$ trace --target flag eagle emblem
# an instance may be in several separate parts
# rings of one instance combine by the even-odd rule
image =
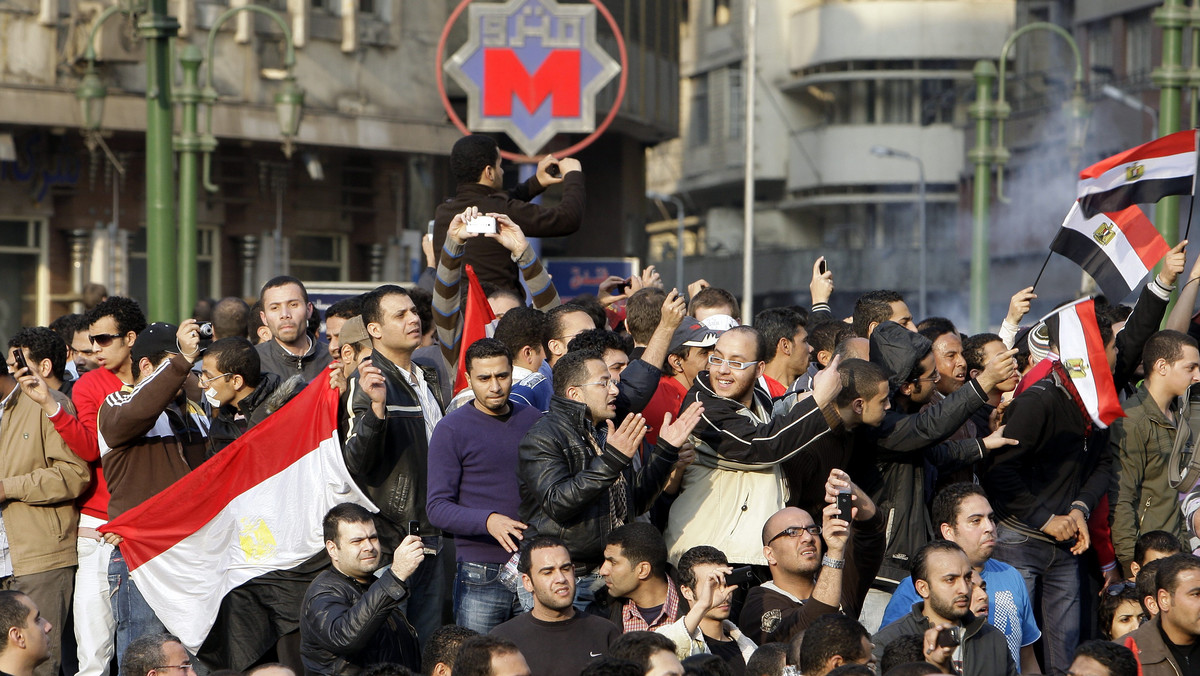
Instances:
[[[1066,359],[1063,364],[1069,375],[1074,379],[1083,378],[1087,378],[1087,365],[1084,359],[1080,358]]]
[[[1125,173],[1127,181],[1133,181],[1142,177],[1145,171],[1144,165],[1136,162],[1126,167]]]
[[[1105,222],[1093,232],[1093,237],[1102,247],[1107,245],[1116,237],[1116,231],[1112,222]]]

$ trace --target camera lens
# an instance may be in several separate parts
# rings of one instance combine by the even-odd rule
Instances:
[[[199,336],[202,338],[211,338],[213,335],[213,328],[211,323],[206,322],[199,325],[198,330]]]

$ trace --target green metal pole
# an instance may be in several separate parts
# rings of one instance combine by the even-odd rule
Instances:
[[[174,205],[174,173],[172,152],[173,112],[171,94],[172,69],[170,61],[171,39],[177,34],[179,23],[167,13],[167,0],[149,0],[146,13],[140,16],[138,23],[139,32],[146,42],[147,99],[146,166],[147,280],[150,321],[178,322],[181,318],[178,306],[177,282],[179,273],[176,268]]]
[[[1187,83],[1187,73],[1182,66],[1183,28],[1191,14],[1183,4],[1183,0],[1165,0],[1163,5],[1152,14],[1153,21],[1162,28],[1162,65],[1151,73],[1153,83],[1161,89],[1160,96],[1159,137],[1179,131],[1182,100],[1182,88]],[[1170,196],[1160,200],[1155,210],[1157,228],[1169,245],[1173,246],[1179,242],[1179,220],[1180,204],[1178,196]],[[1177,298],[1173,296],[1164,316],[1169,315]],[[1154,271],[1161,270],[1161,263]]]
[[[976,84],[976,100],[969,110],[976,123],[976,145],[968,154],[974,165],[973,224],[970,293],[970,323],[972,334],[987,331],[989,271],[990,264],[989,238],[990,177],[991,165],[994,155],[990,142],[991,129],[990,123],[995,111],[991,96],[991,88],[997,76],[997,70],[993,61],[981,60],[976,63],[973,73]]]
[[[175,149],[180,152],[179,167],[179,239],[178,243],[179,309],[181,313],[188,313],[195,305],[198,290],[197,267],[198,154],[201,150],[201,141],[198,131],[198,109],[201,98],[198,71],[204,57],[199,47],[188,44],[180,57],[183,73],[183,82],[175,97],[182,105],[182,120],[181,133],[175,140]]]

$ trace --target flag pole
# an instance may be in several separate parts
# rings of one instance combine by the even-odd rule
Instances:
[[[1053,249],[1047,255],[1032,286],[1035,291],[1038,283],[1047,266],[1050,259],[1053,254]]]

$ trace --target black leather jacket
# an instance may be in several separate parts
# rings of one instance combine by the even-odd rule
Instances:
[[[530,526],[524,539],[540,534],[556,536],[565,542],[574,562],[586,570],[599,565],[603,559],[604,539],[612,528],[608,489],[623,472],[629,487],[626,496],[628,521],[646,511],[661,492],[678,457],[678,449],[661,438],[641,469],[634,473],[630,460],[604,441],[593,426],[587,405],[559,396],[553,396],[548,413],[534,424],[521,442],[519,449],[520,519]]]
[[[359,386],[357,373],[348,382],[349,432],[342,447],[347,469],[363,491],[380,509],[377,525],[382,550],[389,555],[407,534],[408,520],[419,520],[423,536],[438,536],[441,532],[430,523],[426,513],[428,444],[419,397],[394,363],[375,351],[371,363],[382,370],[386,385],[387,420],[379,420],[372,411],[370,396]],[[422,372],[440,407],[440,386],[434,369],[422,368]]]
[[[399,604],[409,595],[407,588],[389,569],[370,585],[364,584],[332,568],[318,575],[309,587],[303,600],[301,624],[301,658],[307,672],[324,675],[353,676],[372,664],[397,663],[416,671],[420,669],[420,652],[415,632],[399,608]]]
[[[252,392],[239,402],[237,406],[227,405],[221,407],[211,421],[208,439],[208,457],[212,456],[234,441],[250,428],[266,419],[268,411],[264,403],[275,391],[282,381],[277,375],[269,372],[262,372],[259,383]],[[237,414],[241,414],[242,418],[238,419]]]

